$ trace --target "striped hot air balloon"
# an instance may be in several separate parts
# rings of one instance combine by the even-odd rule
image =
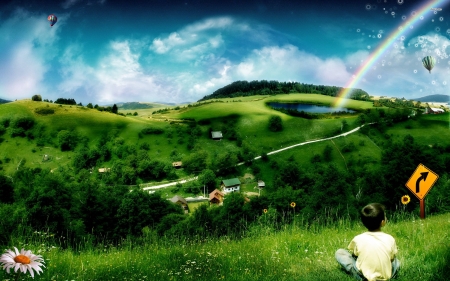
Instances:
[[[49,22],[50,20],[50,26],[53,26],[57,21],[57,17],[55,16],[56,15],[50,14],[47,19],[48,19]]]
[[[429,71],[430,74],[436,62],[435,58],[431,56],[427,56],[422,59],[423,66]]]

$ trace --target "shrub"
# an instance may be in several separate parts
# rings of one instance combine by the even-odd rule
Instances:
[[[283,129],[281,117],[279,116],[271,116],[269,120],[269,130],[274,132],[281,131]]]
[[[146,135],[153,134],[160,134],[164,133],[164,130],[160,128],[158,128],[148,127],[143,129],[142,128],[141,133]]]
[[[46,108],[36,108],[35,111],[37,114],[44,115],[54,114],[54,109]]]
[[[26,116],[19,116],[12,120],[11,125],[12,128],[21,128],[25,130],[25,131],[32,128],[34,126],[35,122],[35,121],[32,117]]]
[[[32,97],[32,101],[42,101],[42,99],[41,95],[33,95]]]

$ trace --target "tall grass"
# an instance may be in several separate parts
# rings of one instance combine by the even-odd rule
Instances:
[[[30,249],[35,253],[42,254],[47,264],[44,272],[35,280],[274,280],[354,280],[341,271],[333,255],[338,248],[345,248],[354,236],[365,231],[361,224],[340,216],[330,209],[326,215],[309,224],[297,215],[294,223],[289,225],[277,225],[270,212],[263,216],[244,233],[232,237],[224,236],[220,238],[198,237],[194,238],[178,237],[165,238],[158,237],[152,232],[147,232],[142,239],[125,240],[119,245],[106,244],[95,246],[86,241],[71,249],[63,249],[56,244],[63,238],[56,239],[47,233],[36,233],[15,238],[8,247],[16,246],[20,248]],[[401,262],[401,270],[398,280],[447,280],[450,272],[450,213],[428,217],[421,221],[417,216],[401,212],[397,212],[388,216],[388,223],[382,230],[392,235],[396,240],[399,250],[398,257]],[[1,270],[0,280],[9,280],[12,276]],[[29,276],[23,275],[20,280],[30,280]],[[274,231],[281,226],[281,231]]]

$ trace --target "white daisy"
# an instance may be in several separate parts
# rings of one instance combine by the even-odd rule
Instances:
[[[26,251],[23,248],[19,253],[18,248],[14,247],[15,251],[7,250],[6,253],[2,254],[0,258],[0,264],[7,272],[9,274],[11,268],[14,268],[14,272],[17,272],[19,268],[21,272],[26,274],[27,270],[30,272],[30,276],[34,278],[34,274],[33,269],[34,269],[38,275],[42,272],[41,266],[46,267],[43,265],[44,261],[41,255],[34,255],[30,250]]]

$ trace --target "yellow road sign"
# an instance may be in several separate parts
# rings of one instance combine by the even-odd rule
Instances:
[[[406,184],[406,186],[419,200],[423,200],[431,188],[439,177],[437,174],[432,171],[422,164],[419,164],[415,171]]]

